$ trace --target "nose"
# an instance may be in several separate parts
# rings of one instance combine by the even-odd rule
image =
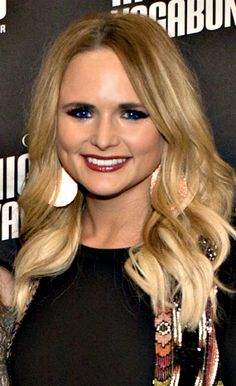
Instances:
[[[112,118],[113,117],[107,116],[103,116],[98,119],[95,125],[93,133],[91,137],[91,143],[94,147],[95,146],[101,150],[105,150],[110,147],[114,147],[118,145],[120,141],[115,123]]]

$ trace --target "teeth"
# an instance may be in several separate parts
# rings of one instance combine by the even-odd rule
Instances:
[[[88,162],[95,165],[102,166],[111,166],[116,165],[122,163],[126,161],[126,158],[114,159],[109,159],[105,160],[93,158],[91,157],[87,157]]]

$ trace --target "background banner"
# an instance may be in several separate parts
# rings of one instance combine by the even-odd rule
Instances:
[[[181,0],[159,1],[125,0],[58,0],[54,1],[42,0],[0,0],[0,259],[4,262],[11,262],[18,248],[19,224],[19,215],[17,201],[17,197],[20,193],[29,165],[27,150],[27,135],[25,127],[25,122],[30,99],[32,83],[38,71],[42,56],[50,42],[73,20],[89,12],[110,12],[139,13],[147,15],[161,24],[168,32],[171,37],[177,41],[192,70],[197,74],[199,81],[206,113],[211,123],[217,147],[222,157],[234,166],[236,165],[236,34],[236,0]]]

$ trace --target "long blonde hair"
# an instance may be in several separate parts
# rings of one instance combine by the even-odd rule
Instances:
[[[16,306],[19,317],[22,313],[29,298],[29,285],[32,279],[48,275],[57,275],[67,269],[73,260],[80,241],[83,196],[80,191],[73,203],[63,208],[56,208],[47,204],[55,188],[56,182],[60,176],[60,166],[56,149],[56,115],[61,82],[65,71],[72,58],[79,53],[103,47],[111,48],[120,59],[139,98],[147,109],[153,121],[166,140],[167,144],[162,157],[160,173],[152,194],[152,209],[143,229],[143,246],[130,248],[130,256],[125,266],[129,275],[151,298],[155,313],[157,304],[168,305],[176,293],[181,294],[181,313],[182,323],[194,328],[197,324],[209,298],[216,305],[214,286],[219,283],[216,274],[217,270],[229,252],[229,234],[236,236],[233,229],[229,224],[232,208],[234,178],[233,169],[219,157],[213,144],[207,121],[202,111],[199,95],[194,79],[185,65],[180,53],[163,29],[151,19],[139,15],[107,14],[95,14],[73,23],[56,41],[48,52],[35,85],[28,127],[29,133],[29,152],[31,163],[29,177],[19,202],[24,214],[22,233],[23,245],[15,261],[16,293]],[[202,236],[217,246],[217,258],[212,262],[206,257],[199,242]],[[181,180],[187,185],[185,195],[180,194]]]

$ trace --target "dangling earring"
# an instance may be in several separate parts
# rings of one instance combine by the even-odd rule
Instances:
[[[182,203],[184,201],[188,194],[188,189],[186,176],[184,175],[183,174],[180,178],[178,186],[178,197],[180,202]],[[170,208],[172,211],[176,209],[176,205],[174,204],[173,203],[170,207]]]
[[[65,170],[64,168],[61,168],[61,175],[58,192],[56,193],[57,190],[55,189],[49,201],[49,204],[53,204],[53,206],[58,207],[63,207],[71,203],[74,199],[77,194],[78,190],[78,186],[77,184],[72,178]]]
[[[179,197],[182,202],[186,197],[188,192],[188,190],[186,176],[184,175],[182,176],[181,177],[179,182],[178,191]]]
[[[151,178],[150,187],[150,194],[152,194],[154,186],[155,186],[160,170],[161,166],[161,164],[159,164],[159,165],[154,171],[152,174]]]

